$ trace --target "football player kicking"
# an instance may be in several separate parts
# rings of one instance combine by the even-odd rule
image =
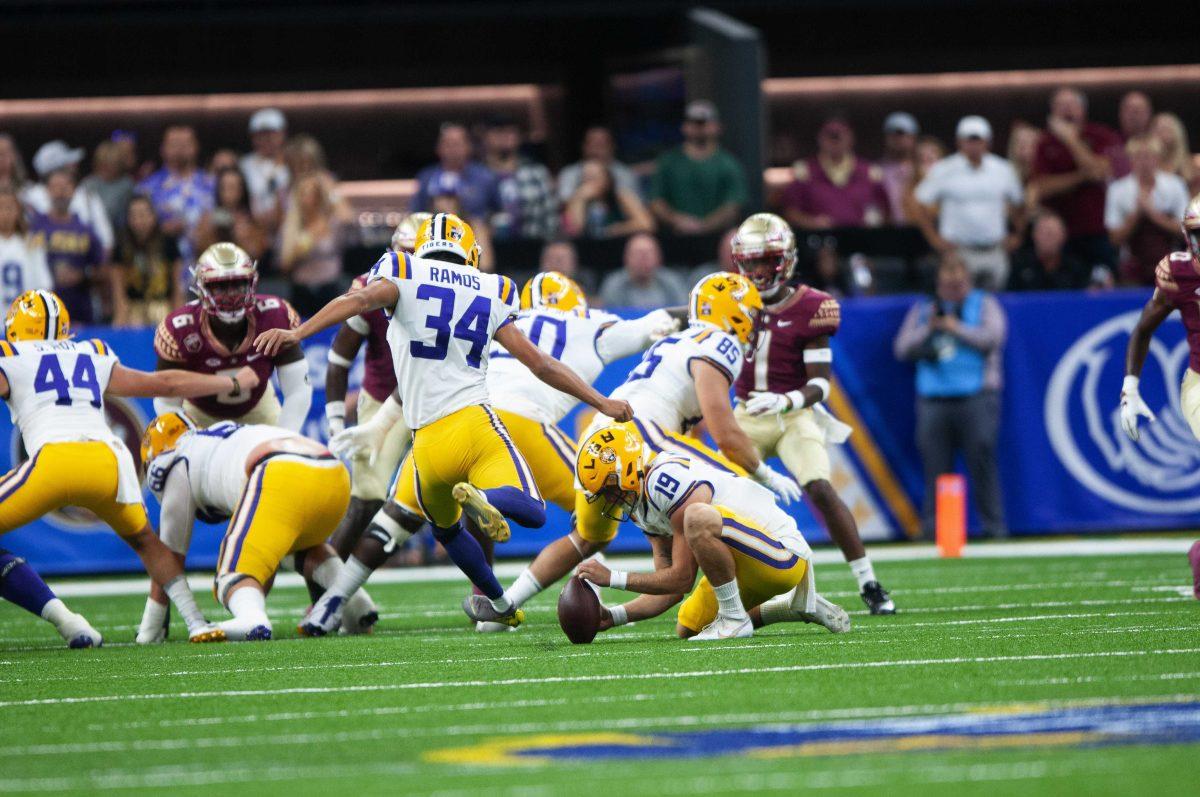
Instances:
[[[710,466],[693,456],[646,452],[639,432],[623,424],[597,429],[582,442],[575,469],[587,501],[597,504],[607,517],[631,520],[646,533],[651,543],[655,568],[651,573],[614,571],[594,559],[578,566],[577,573],[597,585],[643,593],[630,602],[602,610],[601,630],[658,616],[683,600],[683,595],[697,585],[679,609],[676,630],[679,637],[711,640],[753,636],[753,628],[786,621],[819,623],[835,634],[848,631],[851,623],[846,612],[816,593],[811,565],[811,550],[790,516],[780,510],[770,492],[753,481]],[[704,575],[696,585],[697,569]]]
[[[742,368],[746,350],[753,348],[756,317],[762,306],[757,290],[744,276],[717,272],[700,280],[691,293],[688,328],[657,341],[611,397],[628,400],[635,412],[634,424],[650,451],[672,453],[695,458],[725,472],[751,476],[778,494],[785,504],[800,497],[799,487],[790,479],[769,467],[758,455],[751,440],[737,427],[729,397],[730,389]],[[519,606],[572,570],[580,561],[604,549],[617,533],[618,521],[601,513],[600,506],[577,493],[575,500],[575,527],[568,535],[546,546],[506,592],[507,599]],[[702,442],[682,433],[703,418],[720,451],[714,451]],[[614,421],[601,415],[592,420],[583,438]]]
[[[1182,380],[1180,399],[1182,413],[1194,437],[1200,441],[1200,304],[1196,301],[1200,290],[1200,193],[1189,202],[1182,221],[1182,231],[1187,244],[1186,251],[1170,253],[1158,263],[1155,275],[1155,291],[1145,305],[1129,340],[1126,356],[1126,371],[1120,396],[1119,415],[1121,426],[1130,439],[1136,442],[1140,436],[1137,420],[1144,418],[1153,423],[1157,418],[1140,396],[1139,380],[1154,332],[1171,313],[1178,309],[1185,329],[1189,350],[1189,366]],[[1188,556],[1193,575],[1193,594],[1200,600],[1200,540],[1191,547]]]
[[[735,414],[738,424],[753,443],[761,457],[778,455],[820,513],[833,541],[838,545],[857,580],[862,599],[873,615],[895,614],[895,605],[876,577],[853,516],[830,482],[831,466],[825,443],[834,434],[844,440],[850,429],[834,420],[820,404],[829,396],[832,367],[831,337],[840,325],[840,308],[834,297],[805,285],[790,286],[797,255],[794,233],[784,220],[770,213],[758,213],[743,222],[732,242],[733,262],[756,285],[765,303],[759,341],[751,367],[743,369],[735,384],[737,403]]]
[[[0,535],[66,506],[77,506],[93,512],[135,550],[152,579],[161,585],[186,621],[192,642],[221,641],[225,635],[203,617],[187,584],[180,564],[157,537],[148,519],[133,458],[126,446],[106,425],[104,395],[129,397],[238,395],[257,386],[258,376],[248,367],[226,377],[172,370],[149,373],[123,367],[107,345],[98,339],[71,341],[69,316],[60,299],[50,291],[26,291],[10,307],[5,322],[5,342],[0,342],[0,389],[30,458],[0,479]],[[10,584],[12,561],[3,564],[4,596],[54,623],[71,647],[100,646],[103,638],[87,622],[54,599],[38,608],[34,605],[46,595],[25,578],[29,591],[23,597],[9,592],[22,586]]]
[[[539,527],[545,523],[545,506],[530,470],[488,402],[487,375],[490,342],[494,338],[541,380],[622,421],[633,416],[627,402],[605,398],[564,365],[533,344],[513,323],[517,310],[517,290],[510,278],[477,271],[479,252],[471,227],[453,214],[438,213],[423,224],[418,234],[415,256],[390,251],[375,265],[367,286],[338,297],[294,330],[274,329],[261,334],[254,345],[268,357],[314,333],[356,315],[384,307],[390,316],[388,338],[394,360],[399,396],[392,395],[369,422],[344,430],[332,443],[343,452],[376,451],[400,414],[414,431],[413,444],[394,483],[393,495],[373,519],[368,534],[383,533],[402,543],[428,519],[446,552],[483,594],[468,597],[465,607],[472,619],[519,625],[524,613],[507,601],[479,543],[460,524],[464,510],[480,530],[498,542],[510,536],[506,517],[526,527]],[[344,601],[362,585],[371,572],[353,555],[335,583],[312,609],[300,627],[304,634],[323,635],[337,627]]]
[[[201,430],[184,414],[173,412],[157,417],[147,429],[142,441],[142,457],[147,467],[147,484],[161,502],[160,536],[166,545],[182,557],[187,551],[196,517],[209,522],[230,521],[219,552],[214,594],[234,617],[219,624],[223,633],[231,641],[260,641],[272,638],[272,626],[265,609],[265,594],[282,559],[289,554],[303,554],[303,576],[325,586],[331,585],[343,564],[325,541],[343,516],[349,502],[350,478],[341,462],[322,445],[280,427],[222,422]],[[151,597],[138,637],[140,643],[160,641],[161,619],[154,615]]]

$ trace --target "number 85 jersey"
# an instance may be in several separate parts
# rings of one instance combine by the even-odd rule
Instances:
[[[489,344],[497,331],[515,318],[518,307],[518,292],[512,280],[500,275],[483,273],[470,266],[411,256],[405,253],[388,252],[374,265],[367,282],[385,278],[399,289],[398,302],[384,312],[389,318],[387,338],[391,350],[406,423],[415,431],[467,406],[488,404],[487,372]]]

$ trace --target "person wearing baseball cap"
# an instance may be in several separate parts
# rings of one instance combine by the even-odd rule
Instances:
[[[272,234],[277,230],[281,221],[280,199],[286,192],[290,184],[290,174],[284,160],[284,146],[286,138],[287,125],[285,115],[277,108],[266,108],[256,111],[250,118],[248,128],[253,151],[241,157],[239,164],[246,181],[252,212],[256,220]]]
[[[1002,290],[1007,286],[1009,273],[1009,255],[1020,243],[1024,226],[1023,189],[1016,171],[1008,161],[989,151],[992,139],[992,127],[983,116],[972,115],[961,118],[956,128],[957,152],[935,163],[915,190],[915,197],[926,216],[922,228],[932,247],[941,253],[956,248],[976,284],[989,290]],[[931,223],[937,218],[936,232]]]
[[[31,160],[40,182],[29,187],[23,194],[23,200],[28,207],[40,215],[50,213],[52,202],[47,186],[50,176],[63,170],[69,174],[74,193],[70,201],[69,212],[83,224],[92,229],[100,245],[105,252],[111,252],[115,240],[113,226],[102,201],[96,194],[78,185],[78,165],[85,156],[84,148],[71,148],[63,140],[52,140],[42,145]]]
[[[888,197],[890,213],[893,223],[907,224],[904,201],[907,190],[912,181],[914,152],[918,135],[920,131],[917,121],[912,114],[902,111],[894,111],[886,117],[883,127],[884,141],[883,154],[879,164],[884,188]]]
[[[657,219],[678,235],[700,235],[718,232],[735,224],[747,199],[746,177],[738,161],[720,146],[721,125],[718,110],[711,101],[701,99],[687,103],[681,128],[685,140],[681,146],[660,156],[651,187],[651,210]]]

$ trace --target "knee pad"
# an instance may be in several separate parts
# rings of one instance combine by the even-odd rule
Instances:
[[[365,532],[365,536],[379,542],[382,546],[383,552],[389,556],[394,552],[397,546],[396,539],[386,530],[376,523],[373,522]]]
[[[230,589],[236,584],[249,577],[249,576],[240,573],[232,572],[216,576],[214,586],[214,595],[219,604],[227,608],[227,599]]]

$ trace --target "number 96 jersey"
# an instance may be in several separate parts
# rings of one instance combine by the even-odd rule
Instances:
[[[512,280],[500,275],[483,273],[469,266],[411,256],[405,253],[388,252],[374,265],[367,282],[385,278],[400,290],[396,306],[384,309],[389,318],[387,337],[392,353],[406,423],[415,431],[468,406],[488,404],[489,395],[486,381],[489,345],[497,330],[514,319],[518,306],[518,292]]]
[[[615,399],[623,399],[630,402],[637,420],[652,421],[665,431],[684,432],[702,418],[691,370],[692,360],[703,360],[713,365],[726,375],[732,385],[743,368],[744,355],[738,339],[734,336],[707,324],[695,323],[683,331],[661,339],[645,352],[639,365],[631,371],[625,382],[610,395]]]

